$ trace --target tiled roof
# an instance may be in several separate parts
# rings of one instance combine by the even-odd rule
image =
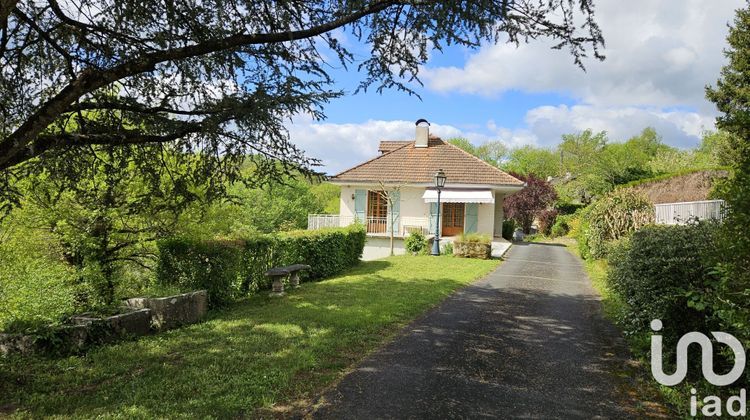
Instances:
[[[378,151],[382,153],[386,153],[390,152],[407,144],[413,143],[413,141],[396,141],[386,140],[380,142],[379,146]]]
[[[439,169],[443,169],[447,177],[447,184],[464,184],[507,185],[522,186],[523,182],[457,147],[438,138],[430,138],[428,148],[416,148],[413,141],[405,142],[387,142],[389,147],[394,143],[401,143],[401,146],[332,177],[333,181],[376,182],[433,183],[435,172]]]

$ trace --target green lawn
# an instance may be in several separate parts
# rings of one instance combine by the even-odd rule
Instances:
[[[364,263],[344,275],[317,283],[310,283],[282,298],[270,298],[263,294],[243,301],[225,310],[212,313],[206,322],[139,340],[95,349],[85,356],[60,359],[0,359],[0,417],[16,411],[17,415],[33,417],[50,416],[126,418],[179,417],[232,417],[279,414],[308,404],[322,388],[336,380],[369,352],[386,342],[400,327],[440,301],[456,289],[490,272],[500,262],[445,257],[405,256]]]

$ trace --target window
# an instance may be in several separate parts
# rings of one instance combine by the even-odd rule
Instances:
[[[388,210],[387,201],[383,194],[379,191],[368,191],[367,218],[367,231],[371,233],[385,233],[387,229],[387,218]]]

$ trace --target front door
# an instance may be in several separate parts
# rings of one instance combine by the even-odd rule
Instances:
[[[443,203],[442,226],[442,236],[455,236],[464,233],[464,225],[465,207],[464,203]]]

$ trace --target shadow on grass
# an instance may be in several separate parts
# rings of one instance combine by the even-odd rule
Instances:
[[[398,268],[389,261],[375,261],[361,264],[342,276],[318,283],[307,283],[280,299],[259,295],[212,314],[204,323],[131,342],[95,349],[85,356],[54,360],[37,358],[0,360],[3,383],[0,387],[0,407],[6,407],[6,413],[17,409],[34,417],[46,416],[205,417],[252,416],[256,409],[280,402],[311,398],[315,391],[339,376],[342,370],[379,345],[401,326],[471,279],[450,278],[440,266],[455,265],[471,268],[477,277],[489,269],[474,262],[430,261],[435,267],[412,267],[398,259]],[[433,272],[433,277],[421,276],[420,272]]]

